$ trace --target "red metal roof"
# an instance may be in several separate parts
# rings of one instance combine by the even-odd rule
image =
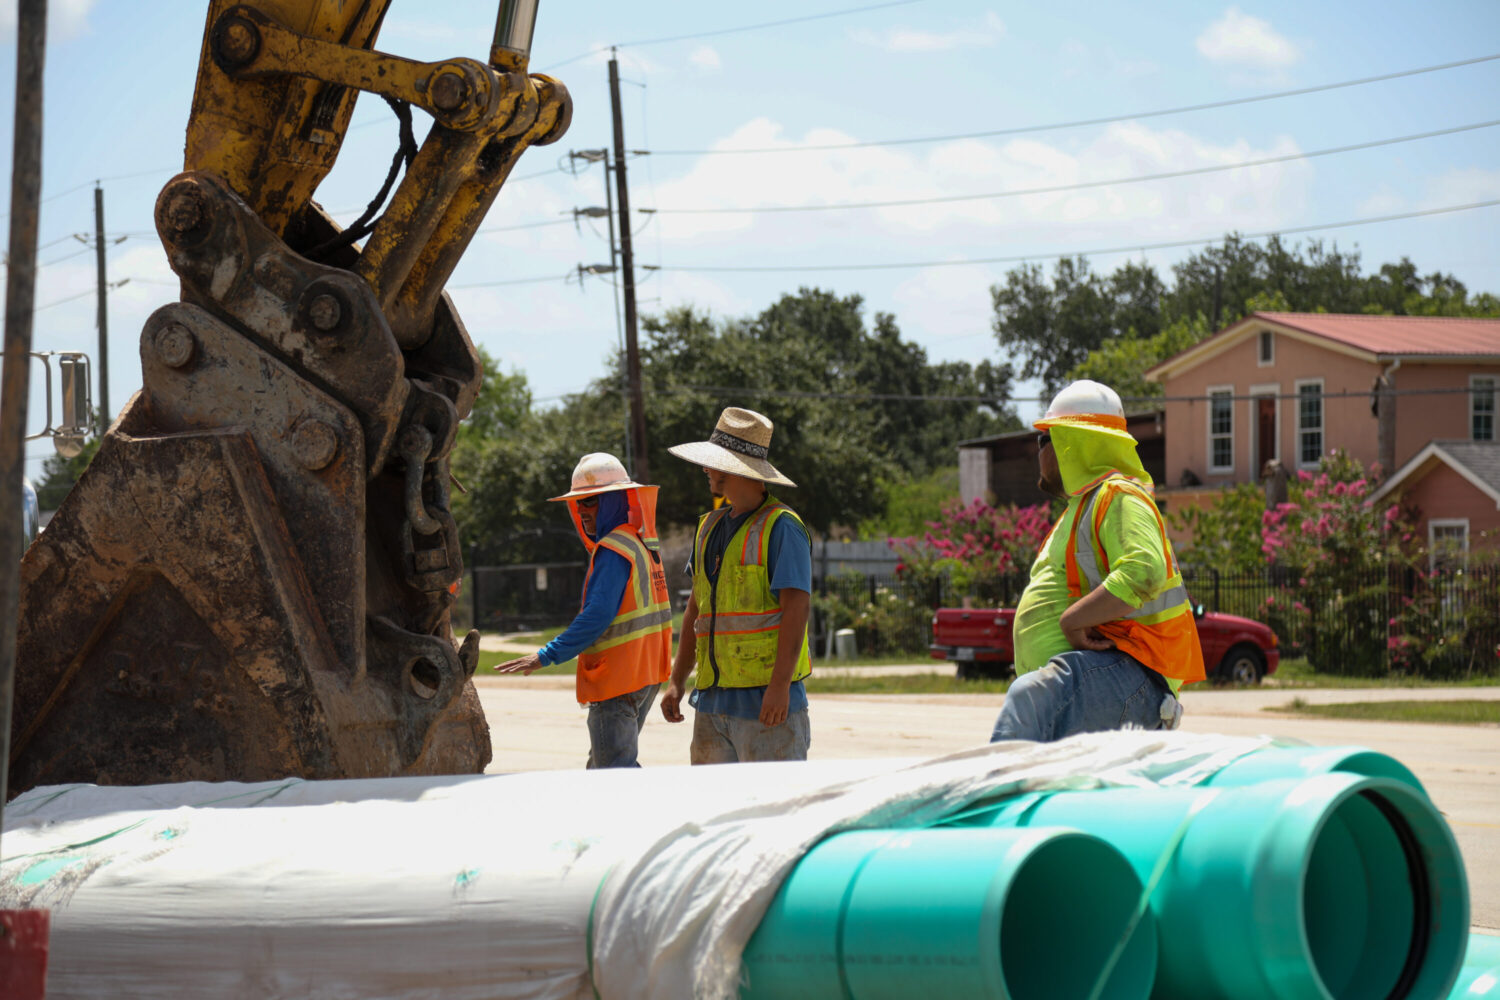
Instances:
[[[1489,319],[1284,312],[1256,312],[1253,316],[1381,355],[1500,355],[1500,319]]]

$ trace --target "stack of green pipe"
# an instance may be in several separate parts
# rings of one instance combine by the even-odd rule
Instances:
[[[1311,776],[1329,773],[1346,773],[1369,777],[1383,777],[1401,781],[1420,791],[1426,792],[1419,780],[1407,767],[1392,757],[1361,747],[1268,747],[1236,759],[1203,782],[1212,787],[1242,786],[1269,780]]]
[[[1126,858],[1101,840],[1069,829],[963,828],[859,831],[835,835],[810,850],[787,879],[744,952],[745,1000],[909,1000],[927,998],[1143,1000],[1151,993],[1158,949],[1155,921],[1142,905],[1142,885]]]
[[[1284,1000],[1444,1000],[1458,973],[1468,932],[1468,890],[1458,848],[1448,827],[1424,793],[1403,780],[1335,771],[1235,787],[1120,789],[1028,795],[1006,802],[992,813],[968,820],[1002,827],[1067,826],[1095,834],[1118,848],[1130,861],[1150,894],[1150,908],[1157,918],[1160,952],[1154,997],[1199,1000],[1274,997]]]
[[[1477,1000],[1484,998],[1495,1000],[1500,997],[1500,936],[1472,933],[1458,978],[1448,1000]]]

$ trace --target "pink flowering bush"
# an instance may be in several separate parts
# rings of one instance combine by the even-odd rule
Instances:
[[[1261,513],[1261,553],[1280,589],[1267,620],[1294,646],[1301,646],[1315,670],[1343,674],[1370,675],[1387,673],[1391,656],[1391,605],[1398,595],[1393,587],[1412,558],[1410,515],[1394,504],[1376,505],[1369,500],[1378,483],[1378,469],[1367,472],[1360,463],[1338,450],[1322,461],[1317,472],[1301,470],[1289,488],[1289,500]]]
[[[929,522],[923,536],[891,539],[890,544],[900,558],[897,573],[913,581],[934,582],[946,574],[956,595],[970,597],[981,604],[1011,604],[1018,599],[1034,558],[1051,525],[1050,511],[1045,505],[993,507],[980,499],[966,505],[955,499],[943,505],[939,519]]]

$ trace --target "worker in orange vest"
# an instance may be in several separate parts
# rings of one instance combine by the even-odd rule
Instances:
[[[584,455],[573,472],[570,492],[550,500],[565,502],[590,560],[579,614],[565,630],[538,651],[499,665],[499,672],[524,674],[577,657],[576,690],[578,703],[588,705],[589,768],[638,767],[638,739],[661,684],[667,680],[671,669],[672,612],[657,539],[655,510],[658,487],[634,483],[618,459],[604,452]]]
[[[1016,673],[991,738],[1050,741],[1085,732],[1125,728],[1176,728],[1182,712],[1176,696],[1182,684],[1203,680],[1205,672],[1191,604],[1162,517],[1152,498],[1152,480],[1141,464],[1118,394],[1096,381],[1079,380],[1061,390],[1037,423],[1041,490],[1068,503],[1037,554],[1013,623]]]

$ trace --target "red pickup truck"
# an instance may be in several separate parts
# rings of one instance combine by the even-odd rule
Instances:
[[[944,608],[937,611],[932,624],[931,657],[956,662],[958,678],[1005,677],[1012,671],[1013,653],[1012,629],[1014,609]],[[1207,611],[1197,604],[1195,614],[1206,670],[1210,679],[1220,683],[1257,684],[1267,674],[1275,672],[1279,663],[1278,639],[1273,631],[1262,623],[1232,615]]]

